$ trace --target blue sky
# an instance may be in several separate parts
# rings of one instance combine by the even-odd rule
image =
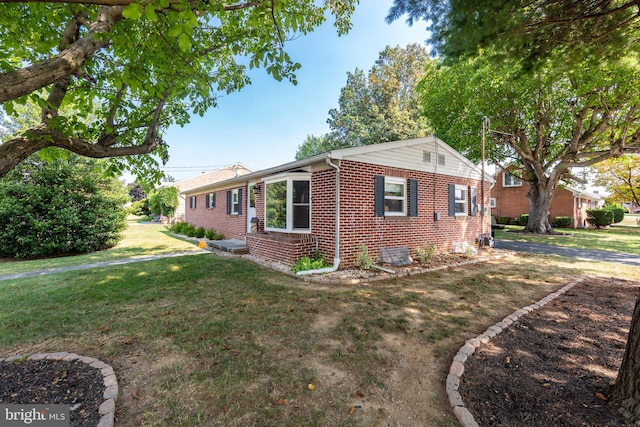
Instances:
[[[171,127],[165,136],[171,157],[164,171],[179,180],[222,166],[239,162],[253,170],[259,170],[294,160],[297,148],[309,134],[320,135],[329,131],[326,121],[329,109],[337,107],[340,90],[346,83],[346,73],[357,68],[369,70],[387,45],[403,47],[411,43],[425,44],[427,38],[426,23],[421,22],[410,28],[402,19],[388,26],[384,19],[393,0],[361,0],[352,17],[353,28],[346,36],[338,36],[330,19],[314,32],[287,43],[285,48],[292,58],[303,66],[297,73],[297,87],[286,81],[277,82],[262,69],[251,71],[252,84],[237,92],[219,98],[218,108],[211,108],[204,117],[194,116],[186,127]]]

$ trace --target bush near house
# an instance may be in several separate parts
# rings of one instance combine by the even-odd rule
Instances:
[[[512,220],[512,218],[507,216],[499,216],[496,221],[497,221],[498,224],[510,225]]]
[[[562,228],[566,228],[570,226],[572,222],[572,218],[571,217],[563,216],[556,216],[554,219],[553,226],[556,227]]]
[[[210,240],[224,240],[225,236],[223,234],[216,232],[218,231],[214,229],[210,229],[205,231],[205,238],[209,239]]]
[[[604,209],[609,210],[614,213],[613,214],[613,223],[619,223],[623,221],[625,213],[624,209],[621,208],[616,206],[608,205],[610,206],[605,206]]]
[[[526,226],[528,222],[529,216],[529,214],[521,214],[519,218],[519,225]]]
[[[590,209],[586,211],[588,216],[587,221],[593,226],[597,227],[597,228],[609,226],[613,223],[614,215],[613,211],[608,209]]]

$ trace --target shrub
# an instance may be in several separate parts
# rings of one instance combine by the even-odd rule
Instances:
[[[613,212],[613,223],[620,223],[624,218],[625,213],[624,209],[614,206],[609,205],[611,206],[605,206],[604,209],[609,210]]]
[[[324,257],[322,256],[316,251],[313,258],[307,257],[303,257],[298,260],[292,267],[292,272],[296,273],[300,271],[305,271],[318,269],[322,268],[329,267]]]
[[[195,232],[196,230],[194,226],[190,224],[186,224],[182,229],[182,234],[186,235],[188,237],[193,237],[195,236]]]
[[[571,217],[563,216],[556,216],[554,219],[553,225],[554,227],[558,227],[565,228],[570,226],[572,222],[572,218]]]
[[[434,244],[428,245],[425,243],[423,246],[416,248],[416,252],[418,257],[420,261],[420,263],[425,263],[429,261],[434,257],[436,252],[436,248]]]
[[[133,202],[130,208],[130,213],[137,216],[145,216],[150,215],[149,204],[149,203],[148,199],[144,199],[137,201]]]
[[[179,222],[175,224],[170,228],[172,232],[179,234],[184,234],[184,229],[188,224],[185,222]]]
[[[98,251],[113,247],[121,238],[121,233],[126,227],[126,212],[124,208],[127,198],[124,186],[116,179],[105,178],[97,169],[97,163],[74,155],[53,160],[42,160],[37,157],[30,157],[0,180],[0,257],[17,258],[30,258]]]
[[[202,238],[206,235],[205,234],[206,231],[204,227],[199,227],[195,229],[193,237]]]
[[[512,218],[507,216],[499,216],[497,219],[497,223],[500,224],[510,225]]]
[[[588,216],[587,221],[592,225],[599,228],[600,227],[608,226],[612,224],[614,216],[613,211],[606,209],[589,209],[586,211]]]
[[[219,233],[214,229],[208,229],[210,230],[206,230],[205,235],[206,238],[210,240],[222,240],[226,237],[223,234]]]
[[[361,243],[359,245],[359,249],[357,257],[355,262],[355,266],[361,269],[365,270],[369,270],[374,265],[374,261],[370,254],[369,254],[367,246]]]
[[[526,226],[528,222],[529,216],[529,214],[521,214],[519,218],[519,225]]]

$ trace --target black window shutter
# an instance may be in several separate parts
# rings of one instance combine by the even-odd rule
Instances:
[[[232,210],[231,201],[232,203],[231,195],[231,191],[227,191],[226,196],[227,202],[226,211],[227,215],[231,214],[231,208]]]
[[[414,179],[409,179],[409,216],[418,216],[418,181]]]
[[[455,216],[455,184],[449,184],[449,191],[448,195],[449,207],[449,216]]]
[[[471,186],[470,191],[471,197],[471,201],[470,216],[476,216],[477,214],[477,195],[476,188]]]
[[[243,191],[244,190],[240,189],[238,191],[238,214],[241,215],[242,213],[242,205],[243,195]]]
[[[194,196],[193,202],[194,200],[193,207],[195,210],[197,207],[197,196]]]
[[[206,208],[210,208],[210,194],[207,194],[206,197],[205,202]]]
[[[374,175],[374,216],[379,217],[384,216],[384,176],[378,175]]]

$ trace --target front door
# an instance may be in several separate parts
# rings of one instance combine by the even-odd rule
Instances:
[[[254,187],[256,183],[254,182],[249,182],[248,187],[246,192],[247,196],[247,204],[246,202],[247,210],[247,233],[257,232],[257,220],[255,196],[255,192]]]

